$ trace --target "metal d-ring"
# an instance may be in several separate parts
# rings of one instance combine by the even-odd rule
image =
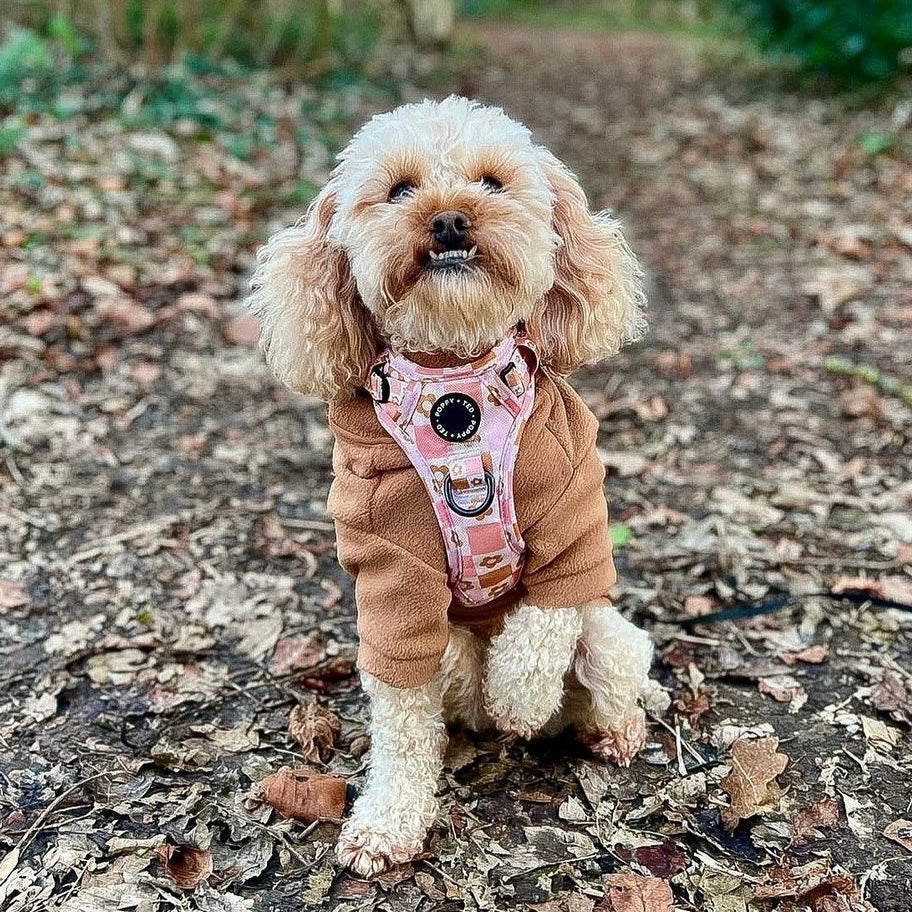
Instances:
[[[474,510],[467,510],[457,505],[454,498],[452,488],[452,479],[450,475],[447,475],[444,482],[444,497],[447,504],[456,514],[465,517],[472,517],[477,516],[485,512],[490,506],[493,501],[495,492],[495,481],[493,475],[485,469],[484,474],[484,478],[486,486],[486,496],[482,505]]]

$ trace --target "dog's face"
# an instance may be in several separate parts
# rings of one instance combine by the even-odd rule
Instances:
[[[330,397],[350,393],[359,386],[370,363],[384,343],[406,351],[444,351],[467,357],[483,353],[520,321],[539,346],[542,362],[562,372],[615,350],[641,330],[643,297],[638,267],[613,219],[591,214],[575,178],[547,150],[533,143],[528,130],[498,110],[452,96],[444,101],[407,105],[369,121],[341,154],[339,164],[301,225],[276,234],[261,253],[251,304],[263,321],[262,345],[277,375],[292,387]]]
[[[346,251],[359,294],[383,338],[401,349],[423,351],[444,350],[468,357],[492,347],[516,322],[529,320],[533,307],[554,283],[555,252],[561,240],[551,224],[554,195],[548,181],[541,149],[532,145],[528,131],[495,109],[476,107],[451,99],[439,105],[412,105],[373,119],[350,143],[334,176],[336,206],[328,237]]]

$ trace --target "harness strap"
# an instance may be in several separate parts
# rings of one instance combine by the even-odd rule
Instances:
[[[481,605],[502,595],[520,580],[525,547],[516,518],[513,496],[513,473],[522,429],[532,409],[537,358],[533,343],[514,330],[484,356],[468,364],[449,368],[423,368],[399,353],[384,351],[371,368],[363,385],[372,398],[380,422],[406,454],[428,490],[446,549],[450,583],[456,599],[467,605]]]

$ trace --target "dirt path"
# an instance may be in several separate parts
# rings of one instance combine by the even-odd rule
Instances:
[[[649,749],[628,771],[602,770],[565,742],[505,745],[456,736],[450,754],[441,816],[426,858],[369,884],[342,875],[332,863],[333,824],[306,832],[247,799],[253,784],[303,753],[287,733],[290,707],[317,699],[341,718],[341,737],[325,768],[361,785],[365,712],[353,672],[352,587],[336,567],[325,507],[330,445],[320,406],[274,387],[234,310],[256,241],[296,210],[270,194],[297,175],[293,136],[248,165],[171,137],[179,167],[171,184],[130,167],[120,176],[104,129],[89,128],[77,153],[47,125],[4,170],[3,191],[18,200],[10,225],[53,238],[60,205],[89,221],[98,198],[123,255],[107,259],[78,236],[35,247],[5,240],[2,400],[3,464],[0,516],[0,855],[4,910],[108,912],[128,893],[138,912],[330,909],[538,909],[544,912],[620,912],[651,890],[654,912],[670,908],[653,878],[670,879],[677,908],[703,910],[872,908],[905,912],[912,904],[912,844],[897,820],[910,817],[912,617],[906,610],[826,595],[840,577],[867,577],[881,596],[912,602],[912,410],[899,396],[912,382],[912,171],[899,154],[868,155],[858,140],[886,132],[890,112],[848,113],[843,102],[776,94],[755,77],[710,72],[668,39],[486,28],[478,34],[488,51],[463,64],[454,88],[506,106],[579,173],[594,202],[618,210],[650,274],[652,331],[645,342],[577,382],[601,420],[613,517],[631,538],[619,552],[623,607],[654,631],[661,649],[658,677],[674,692],[676,711],[654,724]],[[163,838],[211,851],[215,874],[192,894],[181,894],[154,855]],[[71,199],[54,196],[54,182],[27,191],[21,175],[62,162]],[[760,617],[698,625],[697,615],[746,604],[766,606]],[[776,736],[786,767],[754,744],[731,748],[742,735]],[[836,357],[878,369],[882,389],[849,377]],[[209,260],[187,254],[189,224],[212,242]],[[21,263],[50,275],[37,298]],[[378,103],[361,97],[348,112],[355,121]],[[192,201],[208,181],[219,192],[204,204]],[[750,816],[732,830],[731,803]]]

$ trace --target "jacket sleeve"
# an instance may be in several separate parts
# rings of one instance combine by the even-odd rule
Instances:
[[[335,477],[330,491],[329,506],[336,525],[338,561],[355,579],[359,640],[358,666],[391,686],[410,688],[426,684],[437,671],[448,640],[447,610],[451,600],[442,541],[428,501],[427,508],[432,528],[420,508],[428,498],[416,473],[407,468],[393,470],[367,477],[355,474],[345,453],[345,444],[337,442],[334,454]]]
[[[530,429],[533,435],[532,457],[524,463],[523,482],[525,494],[518,506],[527,508],[520,519],[528,554],[523,579],[529,602],[543,608],[577,606],[596,599],[607,599],[616,580],[604,490],[605,472],[596,450],[597,420],[565,381],[542,377],[540,415]]]
[[[559,494],[551,508],[523,533],[527,547],[527,560],[524,578],[528,601],[542,608],[578,606],[597,599],[608,599],[617,577],[613,561],[611,541],[608,528],[608,511],[603,489],[604,469],[594,451],[576,466],[567,485]]]

